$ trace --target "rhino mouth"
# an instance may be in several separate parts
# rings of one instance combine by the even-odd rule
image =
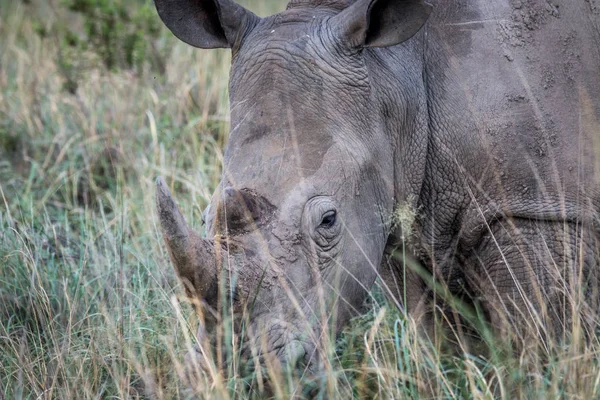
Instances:
[[[247,329],[248,333],[240,348],[236,361],[242,363],[246,369],[264,368],[269,369],[313,369],[316,359],[316,347],[312,341],[303,338],[298,334],[292,333],[279,322],[274,322],[269,329],[259,329],[251,327]],[[208,336],[203,329],[199,328],[197,336],[198,343],[194,345],[186,358],[188,370],[199,370],[208,371],[211,364],[215,364],[216,360],[220,359],[224,361],[222,369],[231,364],[231,351],[213,334]],[[221,342],[221,357],[217,354]]]
[[[272,357],[276,358],[283,365],[293,365],[308,364],[314,355],[315,345],[308,339],[302,338],[302,335],[287,327],[291,324],[284,321],[272,321],[271,326],[267,329],[262,329],[262,336],[261,330],[255,328],[250,330],[250,336],[244,345],[244,355],[251,355],[257,357],[261,364],[268,361],[267,358]],[[258,332],[256,334],[251,331]]]
[[[257,366],[268,369],[271,368],[294,369],[298,368],[303,369],[312,365],[312,358],[313,352],[309,349],[313,347],[308,342],[298,339],[294,339],[285,343],[274,345],[273,347],[263,350],[253,345],[244,345],[241,358],[248,365],[254,368]]]

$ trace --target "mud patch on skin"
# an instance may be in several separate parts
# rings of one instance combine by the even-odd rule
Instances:
[[[522,47],[533,42],[533,32],[538,30],[548,22],[549,18],[560,18],[560,8],[554,2],[549,0],[545,2],[534,0],[511,0],[512,14],[509,20],[499,21],[499,32],[503,46]],[[511,61],[510,56],[506,56]]]
[[[543,70],[541,78],[542,80],[542,86],[545,90],[553,88],[555,84],[555,76],[552,67],[548,66],[545,66]]]
[[[277,226],[275,226],[272,232],[273,236],[279,241],[279,246],[275,246],[272,250],[272,256],[277,259],[289,262],[294,262],[298,259],[298,255],[296,251],[296,247],[301,241],[299,235],[297,226],[290,226],[280,222]]]
[[[564,62],[563,60],[562,71],[563,75],[567,82],[574,84],[577,76],[576,72],[581,63],[581,54],[578,52],[581,48],[581,44],[578,39],[577,32],[574,30],[566,34],[560,36],[560,44]]]
[[[597,1],[599,0],[585,0],[589,5],[591,13],[594,15],[600,15],[600,2]]]

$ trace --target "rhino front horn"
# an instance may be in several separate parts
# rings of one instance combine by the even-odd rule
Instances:
[[[187,295],[192,298],[199,298],[209,301],[217,296],[219,266],[221,265],[220,258],[226,256],[223,250],[219,251],[219,257],[217,257],[214,241],[203,239],[189,227],[174,200],[163,178],[159,176],[156,181],[156,194],[157,210],[163,234],[172,263],[179,277],[184,284]]]

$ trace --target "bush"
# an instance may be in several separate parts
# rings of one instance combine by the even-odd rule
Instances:
[[[82,52],[90,52],[95,53],[109,70],[125,69],[134,69],[141,73],[148,62],[152,69],[160,72],[164,72],[164,57],[160,55],[153,42],[159,37],[161,28],[152,0],[63,0],[63,4],[71,11],[83,17],[83,32],[68,27],[63,39],[63,47],[74,48],[76,54]],[[71,64],[68,60],[64,64]]]

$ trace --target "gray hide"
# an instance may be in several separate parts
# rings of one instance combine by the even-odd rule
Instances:
[[[229,0],[155,0],[163,22],[181,39],[200,48],[231,47],[233,52],[230,87],[231,107],[231,136],[225,153],[223,178],[205,214],[208,238],[203,240],[189,230],[162,180],[158,180],[158,211],[171,258],[190,296],[202,298],[209,307],[217,308],[219,287],[228,289],[235,313],[250,317],[250,338],[268,330],[258,354],[308,359],[317,358],[322,328],[329,324],[337,331],[357,312],[378,275],[392,297],[422,323],[425,335],[433,332],[432,278],[451,294],[482,307],[492,325],[501,330],[507,327],[553,334],[571,319],[569,302],[581,294],[596,311],[600,196],[598,182],[600,143],[600,10],[595,1],[551,0],[434,0],[431,7],[421,1],[367,0],[304,0],[291,2],[286,11],[267,18],[258,17]],[[405,269],[395,249],[405,246],[423,268]]]

